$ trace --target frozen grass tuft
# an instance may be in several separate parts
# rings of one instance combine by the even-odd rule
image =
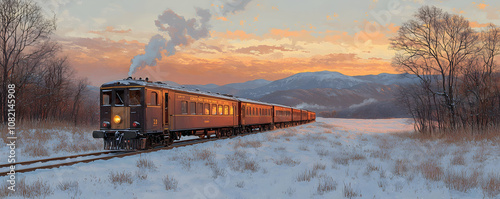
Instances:
[[[465,165],[465,160],[463,156],[464,155],[458,154],[456,155],[452,158],[451,163],[453,165]]]
[[[300,164],[300,161],[296,161],[292,159],[291,158],[286,156],[282,156],[280,159],[274,160],[273,161],[275,164],[280,165],[285,164],[285,165],[293,167],[294,166]]]
[[[408,160],[404,159],[397,159],[394,166],[394,174],[402,176],[406,175],[409,170],[410,170],[410,166],[409,165]]]
[[[143,170],[137,170],[135,173],[136,177],[140,180],[146,180],[148,176],[148,174]]]
[[[234,149],[237,149],[241,147],[247,148],[251,147],[256,148],[258,148],[262,146],[262,141],[256,140],[250,140],[242,141],[240,138],[236,144],[235,142]]]
[[[444,180],[445,184],[448,188],[463,192],[467,192],[471,189],[478,187],[479,183],[478,178],[480,174],[476,170],[469,174],[464,170],[460,172],[457,172],[449,170],[446,174]]]
[[[422,174],[424,178],[435,181],[438,181],[442,179],[444,175],[444,173],[443,171],[435,161],[431,161],[429,160],[422,163],[418,166],[418,168]]]
[[[498,174],[489,174],[482,183],[481,187],[484,193],[489,197],[494,198],[499,195],[500,195],[500,175]]]
[[[337,186],[337,182],[333,180],[333,178],[329,176],[325,176],[319,179],[319,183],[317,189],[318,194],[322,195],[323,194],[327,192],[334,191],[336,190]]]
[[[143,157],[141,157],[137,160],[136,165],[139,169],[148,169],[153,170],[157,168],[152,160],[148,160],[150,159]]]
[[[233,154],[227,155],[226,160],[231,170],[243,172],[247,170],[249,171],[256,172],[260,167],[258,163],[254,160],[248,157],[246,151],[236,150]]]
[[[48,182],[39,179],[35,181],[30,184],[26,182],[25,178],[22,178],[16,181],[16,190],[17,191],[13,192],[7,189],[8,184],[4,184],[2,191],[0,191],[0,198],[14,197],[31,198],[46,198],[54,193],[54,191]]]
[[[241,188],[243,188],[245,185],[244,181],[240,181],[236,183],[236,187]]]
[[[178,185],[178,181],[175,178],[167,176],[164,177],[163,180],[162,180],[166,190],[168,191],[169,190],[174,190],[174,191],[176,190]]]
[[[299,182],[308,181],[308,182],[313,178],[317,176],[317,170],[306,170],[303,172],[299,173],[299,174],[296,178],[297,181]]]
[[[345,198],[351,198],[349,199],[360,196],[362,195],[357,192],[352,188],[350,182],[348,185],[344,183],[343,193]]]
[[[120,185],[124,183],[133,184],[132,173],[123,171],[124,172],[115,172],[111,171],[109,175],[110,182],[116,185],[120,184]]]
[[[326,166],[326,165],[319,163],[315,163],[313,166],[313,170],[325,170]]]

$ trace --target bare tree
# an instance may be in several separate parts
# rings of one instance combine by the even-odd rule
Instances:
[[[50,49],[56,50],[53,44],[47,43],[51,34],[55,29],[55,18],[49,19],[44,16],[40,7],[35,3],[29,0],[2,0],[0,3],[0,76],[1,85],[0,90],[0,104],[6,104],[6,89],[8,83],[18,79],[14,79],[13,74],[15,74],[17,67],[30,59],[32,64],[36,58],[45,57],[47,53],[54,52]],[[6,113],[5,106],[0,106],[1,118],[2,123],[6,121]],[[21,69],[28,74],[32,73],[37,64],[33,64],[31,70],[29,67]]]
[[[408,73],[417,75],[421,80],[423,85],[433,97],[438,97],[444,101],[442,108],[447,111],[447,119],[450,123],[451,127],[456,127],[457,118],[456,107],[461,102],[457,94],[459,74],[462,68],[466,66],[468,60],[476,54],[477,49],[475,48],[478,37],[470,27],[468,21],[461,16],[449,14],[436,7],[423,6],[417,13],[414,19],[402,25],[398,32],[397,36],[391,40],[391,46],[398,52],[396,56],[393,60],[393,64],[397,67]]]
[[[491,125],[498,125],[500,121],[500,97],[497,66],[495,58],[500,52],[500,29],[495,26],[491,25],[479,32],[472,29],[468,21],[461,16],[449,14],[436,7],[423,6],[416,14],[415,18],[404,24],[400,29],[397,36],[391,40],[391,47],[398,52],[393,60],[393,65],[405,72],[415,75],[421,79],[420,84],[404,88],[399,94],[400,102],[406,106],[414,118],[416,127],[421,132],[431,132],[435,129],[466,127],[477,129],[487,128]]]

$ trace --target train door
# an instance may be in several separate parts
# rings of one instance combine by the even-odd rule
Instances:
[[[164,117],[164,126],[165,128],[169,128],[169,122],[168,105],[168,101],[169,103],[168,96],[168,92],[165,92],[164,95],[164,109],[163,113]]]

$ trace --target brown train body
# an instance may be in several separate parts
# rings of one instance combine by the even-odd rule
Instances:
[[[267,130],[310,122],[315,120],[315,113],[310,111],[297,109],[281,105],[265,103],[231,96],[198,91],[189,91],[185,89],[169,86],[160,82],[154,83],[144,80],[136,80],[128,79],[102,84],[100,97],[101,105],[101,129],[93,132],[93,138],[103,138],[105,149],[123,149],[128,150],[145,149],[157,146],[167,146],[182,136],[191,135],[209,138],[212,134],[217,137],[226,136],[255,131]]]

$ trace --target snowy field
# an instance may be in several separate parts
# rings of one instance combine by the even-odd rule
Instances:
[[[17,175],[19,185],[23,185],[24,192],[20,188],[12,198],[23,198],[22,193],[29,197],[66,198],[257,198],[496,198],[500,197],[500,172],[498,168],[500,153],[499,141],[486,141],[449,143],[437,140],[418,140],[409,138],[408,133],[412,128],[404,119],[372,120],[328,119],[318,118],[317,122],[295,127],[229,139],[220,140],[169,150],[134,156],[82,164],[47,170],[41,170]],[[6,196],[6,189],[0,193],[0,198]]]

